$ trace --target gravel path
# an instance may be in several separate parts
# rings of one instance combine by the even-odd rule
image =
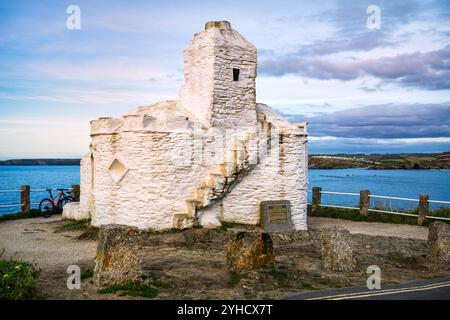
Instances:
[[[92,241],[82,241],[75,239],[81,232],[54,232],[57,226],[62,224],[60,215],[56,215],[48,219],[38,218],[7,221],[0,223],[0,247],[5,249],[5,258],[16,257],[35,262],[43,269],[52,269],[56,266],[67,266],[91,260],[95,257],[96,247],[96,243]]]
[[[76,265],[80,267],[82,271],[93,270],[96,251],[96,242],[92,241],[78,240],[77,237],[82,233],[73,231],[55,232],[58,225],[65,224],[61,220],[61,214],[47,219],[41,218],[24,219],[18,220],[0,222],[0,250],[4,249],[5,252],[2,258],[8,258],[13,257],[36,263],[41,269],[41,273],[37,283],[39,291],[42,292],[47,299],[109,299],[109,295],[103,296],[99,296],[94,289],[88,290],[68,290],[66,283],[68,276],[67,269],[69,265]]]
[[[175,289],[162,290],[158,299],[187,297],[194,299],[220,297],[235,298],[260,297],[280,298],[286,295],[286,289],[281,290],[276,279],[269,280],[241,279],[241,283],[234,288],[227,285],[228,277],[225,254],[222,243],[225,239],[225,232],[221,230],[212,231],[200,229],[193,229],[180,233],[170,233],[151,236],[143,251],[143,261],[144,271],[159,276]],[[67,266],[72,265],[79,265],[82,271],[93,270],[96,251],[96,241],[77,239],[83,231],[72,231],[56,232],[57,227],[66,223],[61,220],[61,215],[47,219],[39,218],[0,222],[0,250],[5,249],[4,258],[14,257],[36,262],[42,271],[38,281],[38,288],[49,299],[127,299],[131,298],[114,295],[100,295],[90,279],[83,280],[82,290],[68,290],[66,285],[67,277]],[[357,247],[360,252],[360,263],[385,265],[385,276],[400,281],[407,281],[420,277],[420,272],[429,273],[420,263],[424,264],[422,256],[428,231],[426,227],[393,224],[357,222],[324,218],[312,217],[308,219],[310,229],[318,229],[331,225],[338,225],[357,235],[354,239],[366,245]],[[351,282],[348,275],[333,275],[321,273],[319,253],[315,251],[311,243],[317,231],[313,231],[308,235],[304,235],[306,242],[291,243],[292,250],[282,249],[277,259],[278,264],[285,266],[294,279],[292,283],[297,285],[294,292],[299,292],[298,278],[319,288],[329,287],[331,282],[349,286],[359,283],[359,273],[354,274]],[[418,260],[419,271],[406,264]],[[374,254],[374,248],[378,248],[380,254]],[[216,241],[218,236],[222,236],[221,241]],[[391,238],[387,237],[399,237],[405,239]],[[404,268],[409,268],[407,274]],[[400,249],[404,251],[396,253]]]
[[[55,228],[63,223],[60,215],[47,219],[37,218],[0,222],[0,249],[5,248],[5,253],[4,257],[8,258],[14,256],[30,261],[35,261],[42,269],[51,269],[55,266],[65,266],[93,260],[95,256],[96,247],[96,243],[92,241],[83,241],[76,239],[80,232],[67,232],[56,233]],[[331,225],[339,226],[355,234],[362,234],[374,236],[384,236],[426,240],[428,235],[428,228],[426,227],[398,224],[393,224],[370,222],[357,222],[351,221],[317,217],[309,217],[308,222],[309,228],[318,229]]]
[[[318,229],[333,225],[341,227],[348,230],[354,234],[361,234],[373,236],[400,237],[398,238],[414,239],[427,240],[428,234],[428,227],[400,224],[394,224],[374,222],[360,222],[318,217],[308,217],[308,227]]]

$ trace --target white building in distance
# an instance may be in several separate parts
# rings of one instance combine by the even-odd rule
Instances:
[[[257,49],[225,21],[213,21],[206,23],[204,31],[196,34],[184,52],[184,70],[185,82],[178,101],[165,101],[148,106],[140,107],[119,119],[103,117],[91,122],[91,144],[89,153],[81,160],[81,195],[79,204],[67,206],[63,213],[66,218],[91,218],[94,226],[109,224],[129,225],[144,229],[162,230],[175,228],[182,229],[197,225],[205,227],[219,227],[223,221],[257,225],[260,221],[260,202],[270,200],[286,200],[290,202],[292,224],[295,230],[306,229],[307,190],[307,133],[305,124],[291,124],[275,113],[267,105],[256,103],[255,83],[257,66]]]

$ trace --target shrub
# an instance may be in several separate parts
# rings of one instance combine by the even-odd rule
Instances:
[[[359,212],[359,210],[355,210],[342,208],[324,207],[320,207],[313,215],[311,212],[311,206],[308,204],[308,215],[313,216],[333,218],[356,221],[379,222],[389,223],[404,224],[417,225],[417,217],[402,216],[393,214],[370,211],[369,212],[368,216],[362,216]],[[446,217],[450,219],[450,208],[441,208],[430,211],[430,216]],[[435,221],[434,219],[427,219],[424,223],[425,226]],[[406,211],[405,213],[417,214],[417,209]],[[380,210],[384,208],[376,208]],[[445,222],[449,221],[442,221]]]
[[[86,219],[84,220],[80,220],[70,221],[64,224],[57,227],[56,230],[57,232],[72,231],[76,231],[85,230],[89,228],[90,224],[90,219]]]
[[[24,219],[40,217],[40,213],[39,210],[35,209],[31,209],[30,211],[22,213],[22,212],[11,214],[0,215],[0,222],[3,221],[11,220]]]
[[[81,280],[88,279],[88,278],[92,278],[94,274],[92,271],[88,270],[87,270],[81,273]]]
[[[36,264],[18,260],[10,259],[8,260],[0,260],[0,300],[25,300],[36,299],[37,297],[36,281],[39,275],[40,271]],[[0,257],[1,259],[2,252],[0,252]]]

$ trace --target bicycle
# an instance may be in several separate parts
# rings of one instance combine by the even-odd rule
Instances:
[[[50,196],[50,198],[46,198],[42,200],[39,205],[39,210],[42,217],[47,218],[54,214],[61,213],[63,212],[63,208],[67,203],[75,201],[71,195],[70,197],[70,193],[69,189],[57,189],[55,190],[60,191],[57,195],[53,196],[52,189],[46,189]],[[67,193],[66,195],[65,190]]]

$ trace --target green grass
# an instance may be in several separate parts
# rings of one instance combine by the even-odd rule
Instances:
[[[36,299],[39,297],[36,285],[36,281],[40,273],[40,270],[36,264],[27,262],[20,260],[10,259],[8,260],[0,260],[0,300],[29,300]],[[0,252],[0,259],[3,253],[4,252]]]
[[[368,216],[360,215],[359,210],[356,210],[340,208],[320,207],[315,214],[311,213],[311,207],[312,206],[308,205],[308,215],[311,216],[325,217],[355,221],[378,222],[387,223],[404,224],[417,225],[417,218],[415,217],[402,216],[398,215],[369,211]],[[450,208],[440,208],[430,212],[429,216],[430,215],[450,218]],[[436,220],[431,219],[427,219],[423,225],[428,225]],[[405,213],[417,214],[417,210],[412,210]]]
[[[286,280],[288,276],[287,272],[281,270],[273,269],[267,272],[266,273],[274,278],[279,281],[281,281]]]
[[[249,225],[247,225],[239,223],[227,221],[221,221],[222,225],[222,229],[227,230],[227,229],[238,228],[243,227],[244,228]]]
[[[170,288],[170,284],[162,282],[162,281],[157,279],[155,280],[150,283],[151,285],[152,286],[157,288],[166,289]]]
[[[309,283],[305,282],[303,283],[302,284],[302,288],[306,290],[320,290]]]
[[[35,209],[31,209],[30,211],[24,213],[20,212],[12,214],[1,215],[0,218],[0,222],[3,221],[13,220],[22,219],[35,218],[40,216],[40,214],[39,210]]]
[[[90,225],[91,220],[85,219],[87,220],[70,221],[66,223],[63,225],[57,227],[56,230],[57,232],[72,231],[79,231],[88,229]]]
[[[275,279],[279,285],[283,285],[288,278],[288,273],[282,270],[276,269],[275,268],[268,271],[264,272]]]
[[[442,207],[435,210],[432,210],[430,213],[431,216],[443,217],[450,218],[450,207]]]
[[[229,271],[229,278],[227,284],[232,287],[236,286],[240,281],[242,277],[243,276],[239,273],[234,271]]]
[[[90,278],[92,278],[94,274],[93,273],[92,271],[88,270],[85,271],[81,273],[81,278],[82,280]]]
[[[152,286],[152,285],[136,283],[128,283],[121,285],[115,285],[105,288],[99,290],[98,292],[101,294],[116,294],[137,297],[137,296],[141,297],[152,298],[156,297],[159,293],[158,289]]]

